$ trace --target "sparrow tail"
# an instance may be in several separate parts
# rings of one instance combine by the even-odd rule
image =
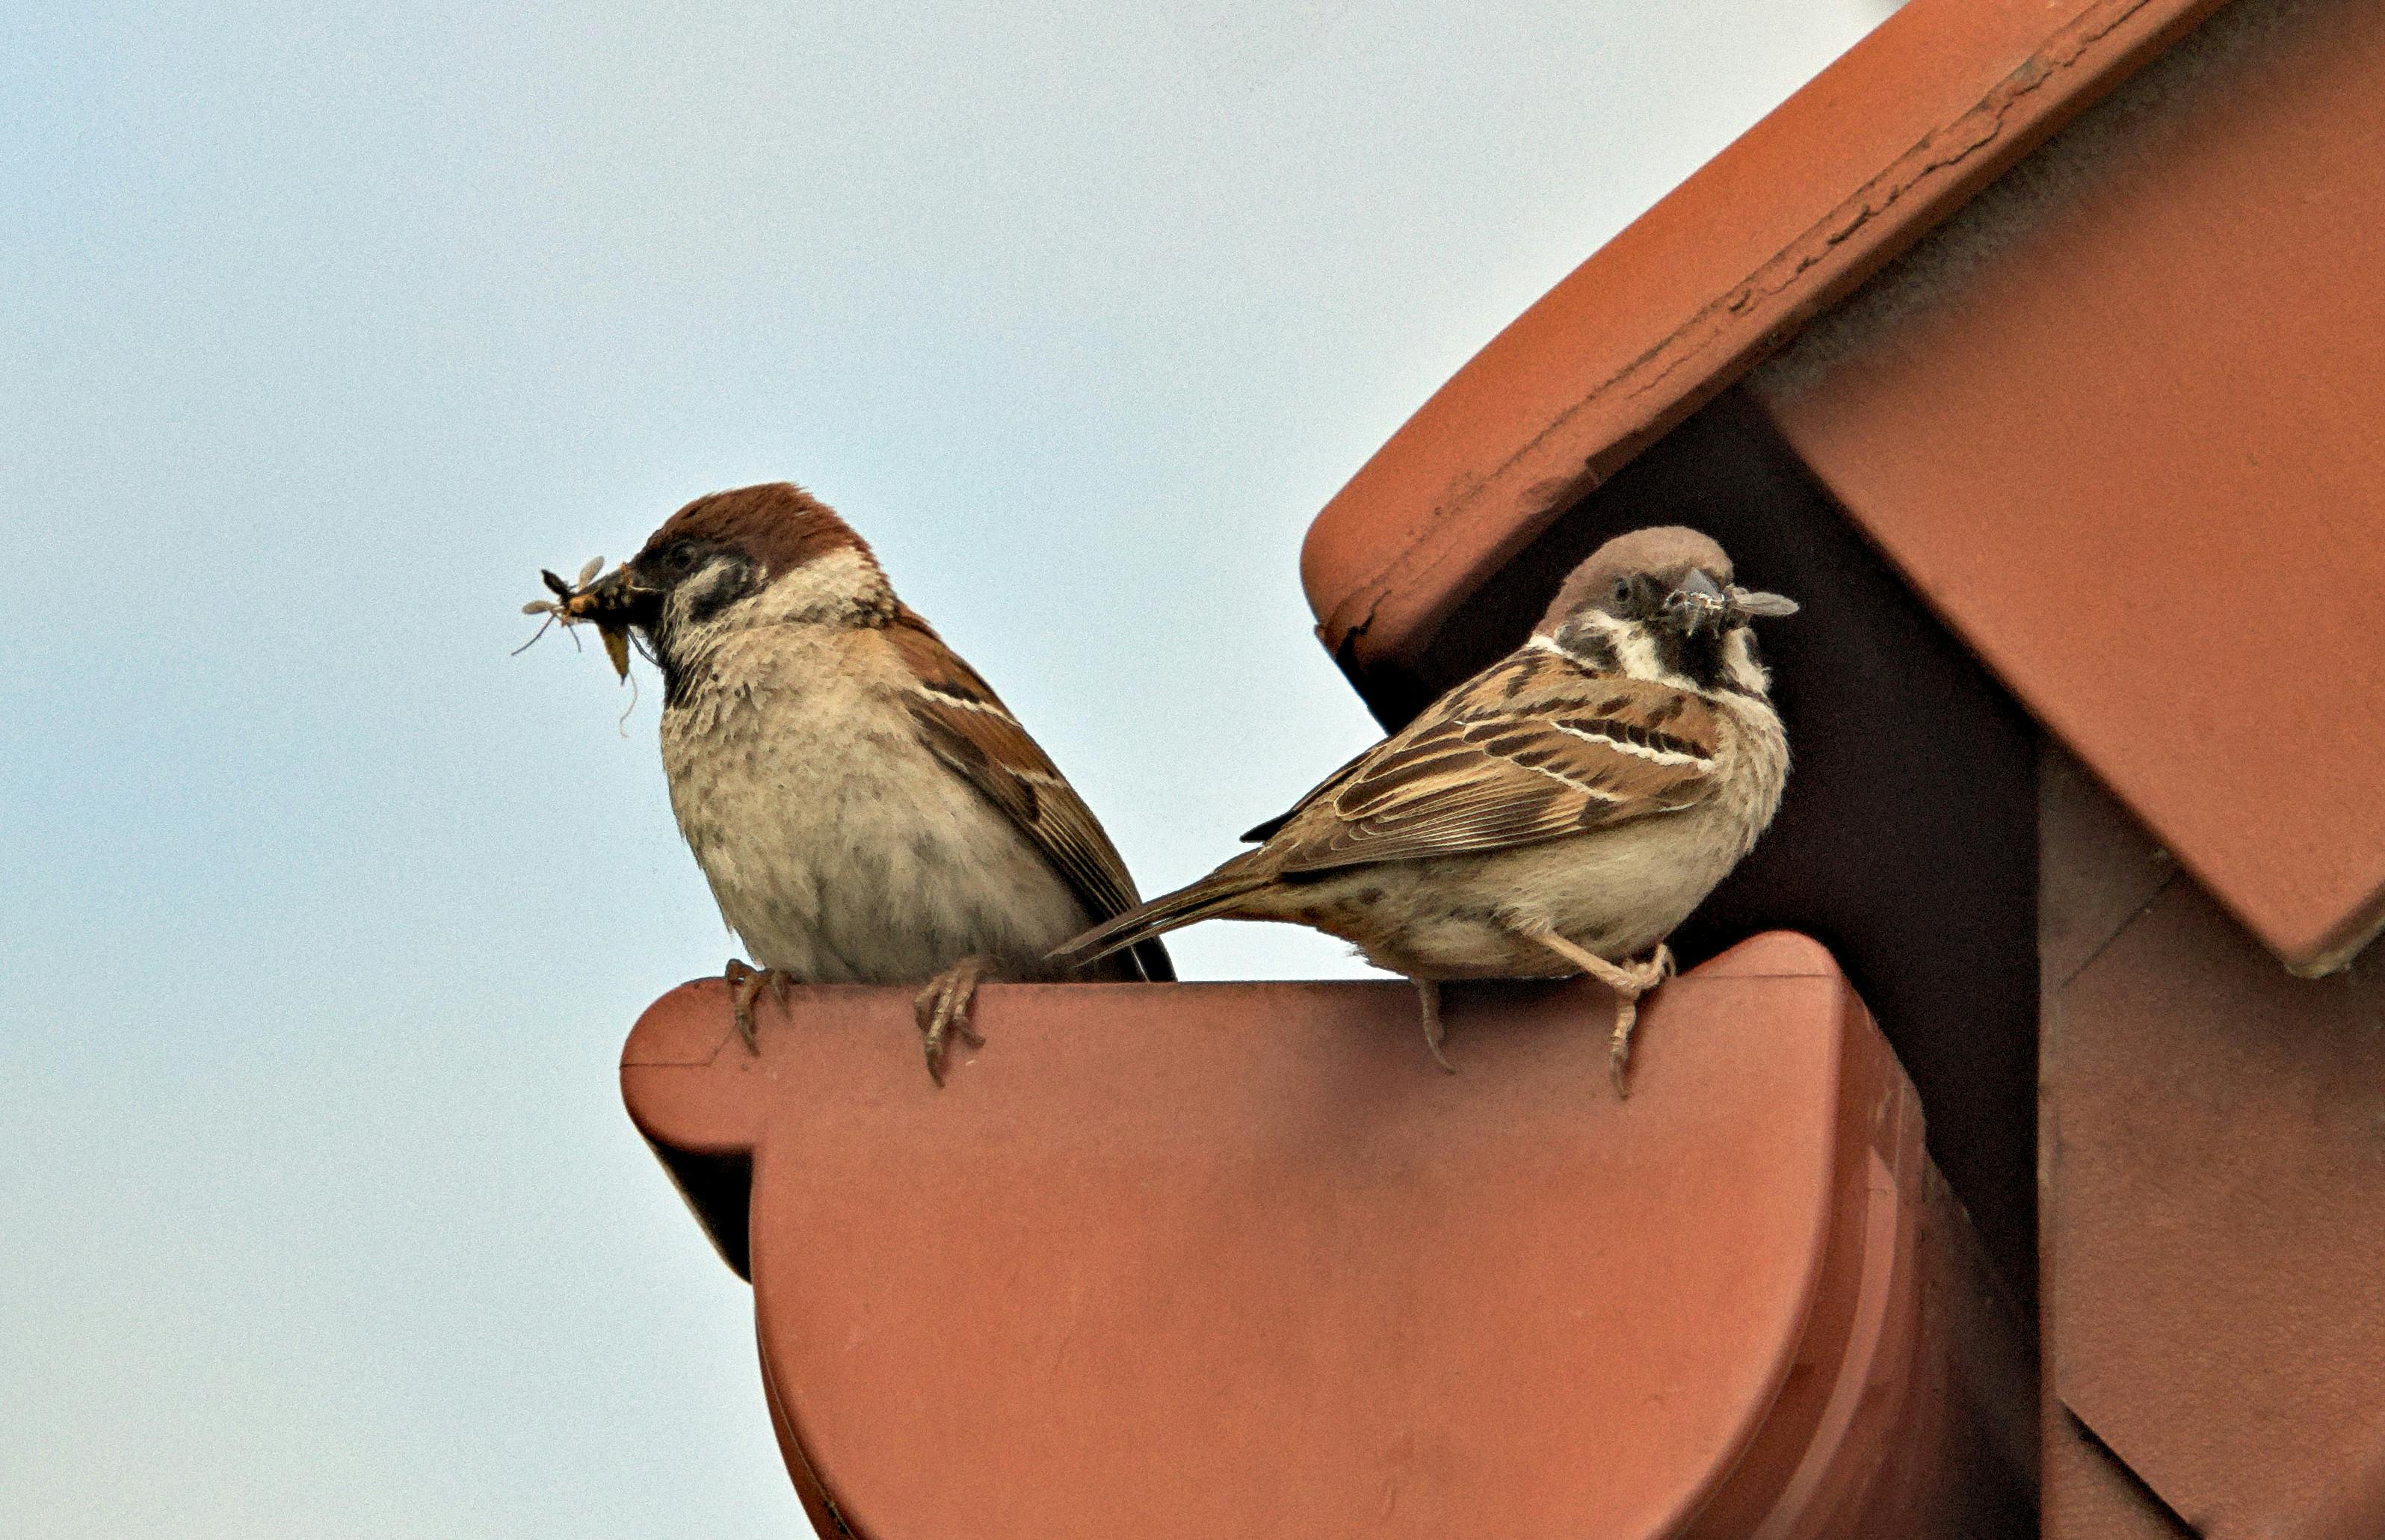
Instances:
[[[1112,953],[1164,933],[1229,911],[1245,895],[1265,884],[1265,877],[1222,871],[1125,911],[1051,951],[1050,959],[1079,969]]]

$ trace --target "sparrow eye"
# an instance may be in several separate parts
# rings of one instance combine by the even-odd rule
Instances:
[[[1627,578],[1618,578],[1614,584],[1611,596],[1614,602],[1619,605],[1628,602],[1631,596],[1631,585]]]
[[[673,543],[665,553],[665,561],[668,567],[673,571],[683,573],[693,568],[696,562],[697,551],[693,541],[683,540]]]

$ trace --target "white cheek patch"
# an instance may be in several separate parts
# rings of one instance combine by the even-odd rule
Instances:
[[[1725,652],[1726,668],[1733,681],[1743,689],[1759,696],[1767,694],[1768,689],[1768,672],[1754,658],[1750,633],[1744,627],[1729,634]]]
[[[1617,625],[1606,628],[1606,634],[1617,655],[1622,672],[1635,678],[1654,680],[1665,677],[1653,640],[1641,627]]]
[[[729,560],[715,559],[693,578],[677,586],[668,599],[668,615],[677,625],[687,626],[697,612],[709,608],[714,596],[734,580],[735,565]]]
[[[737,606],[713,611],[701,620],[694,619],[709,596],[730,578],[727,563],[718,563],[676,587],[666,600],[664,619],[669,648],[683,658],[715,647],[721,634],[735,625],[730,618]]]
[[[1633,678],[1694,693],[1698,689],[1692,681],[1662,666],[1654,637],[1644,625],[1617,620],[1610,616],[1597,615],[1590,617],[1616,652],[1618,672]]]
[[[716,611],[699,623],[691,618],[706,599],[732,579],[730,565],[721,563],[681,584],[669,600],[669,617],[683,646],[694,647],[746,628],[781,624],[838,621],[865,609],[882,606],[889,595],[882,574],[864,553],[851,548],[831,552],[773,578],[763,588]]]
[[[741,625],[755,625],[823,620],[843,615],[878,602],[886,590],[885,579],[872,560],[859,550],[848,547],[830,552],[792,570],[778,575],[759,591],[730,607]]]

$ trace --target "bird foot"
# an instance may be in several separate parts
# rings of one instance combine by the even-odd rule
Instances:
[[[1623,964],[1612,962],[1556,934],[1552,927],[1542,925],[1525,932],[1543,946],[1608,986],[1617,996],[1616,1019],[1610,1044],[1610,1077],[1618,1099],[1629,1097],[1627,1075],[1632,1031],[1636,1024],[1639,999],[1672,976],[1676,964],[1668,947],[1660,942],[1644,961]]]
[[[733,1025],[749,1053],[759,1053],[753,1015],[753,1001],[766,986],[770,989],[773,1000],[784,1011],[787,987],[794,981],[790,974],[779,969],[755,969],[740,960],[730,959],[724,966],[722,977],[730,993]]]
[[[1629,1097],[1628,1075],[1631,1035],[1636,1024],[1639,999],[1674,975],[1676,964],[1667,946],[1660,942],[1647,959],[1634,963],[1606,965],[1609,971],[1597,974],[1617,994],[1616,1022],[1610,1042],[1610,1078],[1618,1100]]]
[[[1443,1072],[1454,1074],[1458,1072],[1443,1054],[1442,1046],[1444,1035],[1440,1011],[1440,996],[1438,981],[1416,977],[1412,982],[1417,990],[1420,1001],[1423,1030],[1428,1048],[1434,1061]]]
[[[943,1085],[943,1065],[951,1039],[956,1037],[973,1048],[982,1048],[986,1039],[970,1025],[975,992],[992,971],[987,960],[968,956],[932,978],[915,998],[914,1008],[929,1074],[939,1088]]]
[[[1617,999],[1617,1017],[1610,1042],[1610,1080],[1618,1101],[1629,1098],[1628,1074],[1631,1034],[1637,1019],[1637,1000],[1635,996],[1618,992]]]

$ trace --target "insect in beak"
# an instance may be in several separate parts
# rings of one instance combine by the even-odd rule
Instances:
[[[1664,606],[1667,617],[1685,634],[1692,636],[1710,627],[1719,632],[1727,623],[1729,602],[1723,590],[1702,570],[1692,569],[1676,590],[1667,596]]]
[[[618,569],[600,582],[596,579],[605,564],[601,556],[585,563],[574,579],[568,580],[550,570],[542,569],[540,577],[554,598],[529,602],[523,607],[524,615],[542,615],[547,617],[531,641],[543,635],[547,626],[558,623],[568,629],[582,621],[595,625],[607,657],[621,678],[628,677],[629,627],[619,613],[628,607],[621,598],[628,586],[626,568]]]
[[[1801,607],[1797,602],[1781,595],[1732,586],[1728,592],[1729,609],[1732,617],[1780,617],[1797,614]]]

